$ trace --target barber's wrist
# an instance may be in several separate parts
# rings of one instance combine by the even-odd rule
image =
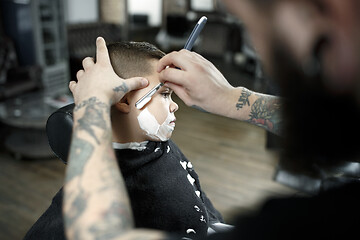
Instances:
[[[75,106],[74,111],[75,112],[81,109],[86,107],[90,107],[94,106],[99,107],[105,109],[110,109],[111,105],[109,100],[106,101],[106,98],[94,96],[89,97],[83,99],[85,100],[82,100],[75,102]]]
[[[218,114],[226,117],[239,119],[239,111],[237,110],[237,106],[238,100],[240,95],[241,97],[241,92],[246,88],[240,87],[231,87],[233,88],[227,90],[221,97],[223,98],[218,101],[222,102],[223,106],[219,108],[219,110]]]
[[[209,107],[210,108],[212,113],[223,116],[228,117],[229,117],[229,113],[231,110],[231,106],[233,105],[234,99],[236,99],[234,91],[235,91],[235,87],[230,87],[228,88],[224,88],[216,94],[213,98]]]

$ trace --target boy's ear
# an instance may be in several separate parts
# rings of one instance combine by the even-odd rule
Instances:
[[[126,94],[121,100],[114,105],[117,110],[123,113],[129,113],[130,111],[130,105],[128,101],[128,94]]]

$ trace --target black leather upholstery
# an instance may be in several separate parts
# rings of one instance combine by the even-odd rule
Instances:
[[[282,159],[277,167],[276,172],[274,176],[274,180],[278,182],[303,192],[310,194],[316,194],[320,192],[352,182],[360,182],[360,162],[343,161],[339,162],[330,166],[317,164],[314,163],[312,169],[308,169],[308,171],[296,172],[292,171],[288,168],[284,167],[282,164],[283,159]]]
[[[55,155],[59,158],[66,164],[69,151],[71,141],[73,122],[73,114],[74,104],[69,104],[59,109],[50,115],[47,121],[46,128],[46,132],[48,137],[48,141],[51,148]]]

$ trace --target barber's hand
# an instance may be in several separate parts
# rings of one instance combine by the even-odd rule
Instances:
[[[183,100],[186,105],[199,107],[206,111],[214,113],[219,113],[219,108],[228,102],[227,98],[234,88],[229,84],[225,78],[215,66],[210,62],[197,53],[184,50],[178,51],[180,52],[175,51],[163,57],[159,62],[157,70],[160,74],[160,79],[169,87]],[[178,68],[174,68],[175,65]]]
[[[72,81],[70,82],[69,87],[74,97],[75,104],[77,104],[92,97],[96,97],[104,102],[113,104],[120,101],[127,92],[147,86],[148,82],[145,78],[137,77],[125,80],[120,78],[114,71],[111,64],[105,40],[99,36],[96,41],[96,64],[93,58],[89,57],[85,58],[82,63],[84,69],[78,71],[76,75],[78,82]]]

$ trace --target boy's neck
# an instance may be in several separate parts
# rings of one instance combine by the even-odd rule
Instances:
[[[138,135],[136,128],[132,122],[129,121],[131,120],[125,117],[127,116],[122,116],[124,117],[114,117],[112,120],[112,141],[118,143],[123,144],[137,142],[135,143],[140,143],[146,141],[143,137]]]

